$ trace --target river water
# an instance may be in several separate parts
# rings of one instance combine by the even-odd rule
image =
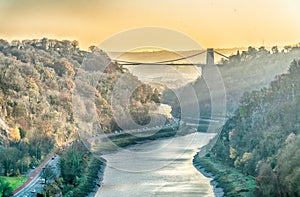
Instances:
[[[132,197],[169,196],[176,197],[193,196],[210,197],[214,196],[213,188],[210,184],[211,178],[207,178],[198,171],[197,171],[192,162],[193,158],[202,146],[206,145],[216,134],[214,133],[198,133],[200,132],[181,136],[154,140],[131,146],[102,156],[107,162],[104,173],[102,185],[97,192],[95,196],[106,197]],[[159,66],[153,67],[142,66],[140,67],[132,67],[128,68],[132,73],[139,77],[139,79],[145,83],[149,83],[153,86],[161,87],[177,88],[193,81],[202,74],[199,68],[193,67],[186,68],[176,67],[167,67],[159,68]],[[159,106],[158,112],[171,117],[171,106],[163,104]]]
[[[119,196],[125,197],[146,196],[199,196],[203,197],[214,196],[213,188],[210,184],[211,179],[205,177],[195,169],[192,163],[193,156],[198,152],[201,147],[208,143],[209,140],[215,136],[215,134],[201,133],[197,132],[184,136],[160,139],[139,144],[123,149],[117,151],[103,156],[107,161],[107,165],[105,169],[102,186],[95,195],[97,196],[110,197]]]

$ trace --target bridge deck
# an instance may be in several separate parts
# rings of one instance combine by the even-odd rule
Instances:
[[[173,63],[175,64],[169,63],[164,63],[166,64],[158,63],[141,63],[143,64],[139,63],[118,63],[124,66],[131,65],[140,66],[145,65],[149,65],[164,66],[168,65],[169,66],[196,66],[201,67],[207,65],[205,64],[196,64],[180,63]]]

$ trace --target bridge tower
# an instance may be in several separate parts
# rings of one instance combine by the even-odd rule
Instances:
[[[208,48],[207,51],[206,61],[206,65],[214,65],[214,49],[212,48]]]

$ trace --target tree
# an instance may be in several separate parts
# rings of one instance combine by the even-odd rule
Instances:
[[[161,103],[161,101],[160,96],[161,96],[158,90],[156,88],[151,96],[151,100],[155,102],[156,103]]]
[[[19,127],[20,138],[23,139],[25,138],[27,133],[24,129],[20,128]]]
[[[279,53],[278,47],[277,46],[273,46],[272,49],[271,49],[273,54],[275,54]]]
[[[270,54],[269,53],[268,49],[267,51],[266,48],[263,46],[261,46],[258,50],[259,54],[264,55]]]
[[[257,52],[257,50],[253,47],[249,46],[248,49],[248,55],[253,56],[251,57],[255,57]]]
[[[19,149],[18,151],[15,147],[9,147],[7,148],[3,148],[0,152],[0,162],[2,165],[4,169],[3,168],[5,177],[6,176],[15,175],[17,174],[17,163],[20,158],[21,158],[20,155]]]
[[[42,155],[49,153],[53,149],[54,145],[54,141],[51,137],[51,136],[46,135],[46,133],[41,133],[41,131],[39,131],[34,133],[34,137],[33,135],[29,140],[29,155],[32,157],[34,157],[39,160],[41,159]]]
[[[5,48],[9,47],[9,44],[6,40],[0,39],[0,51],[4,49]]]
[[[22,43],[18,40],[12,40],[11,43],[12,46],[19,48],[21,44]]]
[[[0,196],[5,197],[11,196],[9,195],[11,194],[13,190],[10,186],[9,183],[4,180],[5,179],[0,178],[0,194],[1,194]]]
[[[48,50],[49,44],[49,42],[47,38],[45,38],[41,39],[41,41],[42,49],[47,50]]]
[[[60,188],[61,187],[59,183],[56,181],[54,182],[49,184],[45,187],[44,188],[44,196],[63,196]]]
[[[93,53],[99,52],[100,51],[99,48],[93,45],[88,48],[90,52],[91,51]]]
[[[86,158],[85,157],[87,153],[85,147],[82,146],[84,145],[78,144],[73,144],[73,146],[69,148],[69,150],[62,155],[60,165],[62,176],[65,182],[66,182],[73,185],[77,185],[77,177],[80,177],[83,172],[83,171],[87,164]]]
[[[14,142],[19,142],[21,138],[19,128],[17,127],[13,128],[11,128],[9,129],[10,133],[10,140]]]
[[[63,58],[57,61],[54,61],[56,62],[48,67],[50,67],[54,69],[58,76],[62,77],[62,76],[66,75],[72,77],[76,74],[75,73],[74,69],[72,65],[67,59]]]
[[[79,42],[77,40],[73,40],[75,41],[72,41],[71,45],[72,45],[74,52],[76,50],[79,45]]]
[[[291,46],[287,45],[288,46],[284,46],[284,49],[287,51],[285,52],[290,52],[292,48]]]
[[[278,160],[277,168],[280,185],[282,196],[299,196],[300,194],[299,181],[300,183],[300,170],[299,166],[300,160],[300,137],[297,137],[297,138],[289,142],[285,148],[279,153]]]
[[[260,196],[264,196],[268,197],[269,196],[279,196],[278,185],[277,177],[276,176],[273,172],[269,164],[263,164],[260,170],[260,174],[259,175],[256,179],[257,185],[257,195]]]
[[[47,165],[43,170],[42,172],[42,176],[45,180],[46,185],[47,183],[48,180],[52,180],[55,176],[55,174],[51,167],[52,166]]]

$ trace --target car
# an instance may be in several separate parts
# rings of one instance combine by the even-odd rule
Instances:
[[[47,181],[43,178],[41,178],[39,179],[41,184],[45,184],[46,182]]]
[[[32,193],[36,193],[36,190],[34,189],[30,192]]]

